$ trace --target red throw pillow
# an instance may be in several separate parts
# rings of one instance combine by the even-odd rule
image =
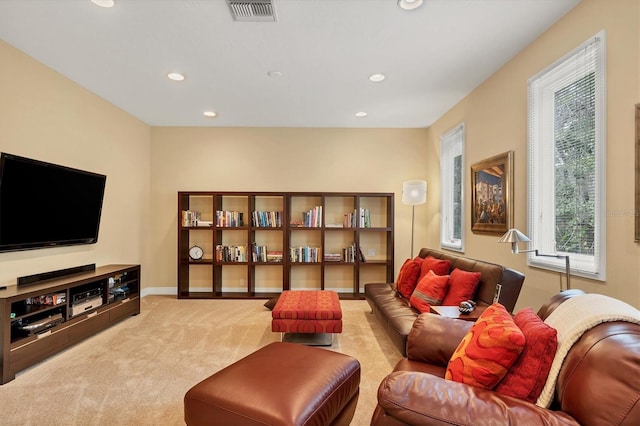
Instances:
[[[433,271],[429,271],[418,283],[413,293],[410,298],[410,304],[422,313],[430,311],[430,305],[440,305],[447,291],[449,279],[449,275],[436,275]]]
[[[459,345],[449,361],[444,378],[451,380],[490,390],[502,379],[521,353],[525,345],[525,338],[523,333],[515,323],[508,311],[500,303],[495,303],[487,308],[480,316]]]
[[[444,306],[456,306],[466,300],[473,299],[476,289],[481,277],[481,272],[470,272],[455,268],[450,275],[450,286],[447,294],[442,303]]]
[[[530,308],[524,308],[517,312],[514,318],[515,323],[523,332],[526,340],[526,344],[522,353],[505,376],[498,384],[495,389],[496,392],[525,400],[534,403],[536,402],[545,385],[557,348],[557,331],[543,322]]]
[[[421,267],[420,276],[419,274],[418,282],[431,270],[437,275],[447,275],[449,274],[451,262],[449,260],[437,259],[433,257],[428,256],[423,259]]]
[[[396,288],[401,295],[406,298],[410,298],[417,284],[420,271],[420,263],[416,262],[412,259],[406,259],[401,268],[397,279]]]

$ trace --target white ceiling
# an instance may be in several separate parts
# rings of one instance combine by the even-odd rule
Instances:
[[[118,0],[111,10],[95,6],[88,0],[0,0],[0,38],[146,123],[155,126],[330,127],[414,128],[429,126],[579,2],[575,0],[425,0],[421,8],[408,12],[397,7],[397,0],[274,0],[277,22],[234,22],[225,0]],[[182,71],[187,78],[179,83],[166,79],[169,71]],[[368,75],[383,72],[387,78],[381,83],[369,82]],[[202,116],[204,110],[215,110],[219,116],[213,119]],[[268,77],[268,71],[281,71],[282,77]],[[369,113],[366,118],[354,117],[359,110]]]

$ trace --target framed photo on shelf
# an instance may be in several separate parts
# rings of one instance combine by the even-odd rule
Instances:
[[[512,185],[513,177],[513,150],[484,160],[471,166],[471,190],[472,194],[471,213],[472,232],[502,235],[512,227],[513,207],[512,203],[513,191]]]

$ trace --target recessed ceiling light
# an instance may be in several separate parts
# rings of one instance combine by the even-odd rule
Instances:
[[[204,116],[212,118],[217,116],[217,113],[213,111],[205,111],[203,114]]]
[[[362,111],[355,113],[355,116],[360,118],[368,116],[367,115],[367,113]]]
[[[172,72],[167,74],[167,77],[172,80],[177,81],[182,81],[186,78],[185,77],[183,74],[175,72]]]
[[[369,76],[369,80],[373,82],[380,82],[384,80],[385,79],[385,75],[380,73],[376,73]]]
[[[91,2],[98,6],[102,7],[107,8],[113,7],[115,3],[115,0],[91,0]]]
[[[401,9],[406,10],[411,10],[415,9],[419,7],[423,4],[423,0],[398,0],[398,5]]]

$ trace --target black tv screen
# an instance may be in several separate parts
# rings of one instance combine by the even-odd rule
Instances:
[[[9,154],[3,152],[0,156],[0,251],[14,251],[66,245],[91,244],[97,242],[106,180],[106,176],[99,174]]]

